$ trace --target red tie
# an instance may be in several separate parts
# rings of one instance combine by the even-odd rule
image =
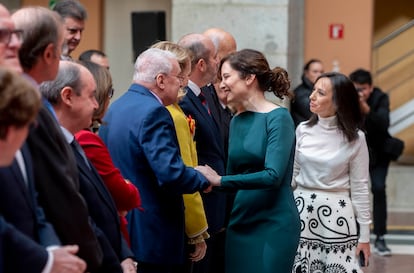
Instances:
[[[202,104],[207,111],[210,116],[211,114],[210,109],[208,105],[207,101],[203,93],[204,92],[200,92],[200,95],[199,93],[198,97],[200,100]]]

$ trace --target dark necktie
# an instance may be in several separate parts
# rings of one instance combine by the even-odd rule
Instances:
[[[199,95],[198,96],[198,97],[200,100],[202,104],[210,116],[211,114],[210,109],[208,105],[207,101],[202,91],[201,91]]]
[[[75,138],[70,144],[75,153],[78,152],[82,157],[86,165],[90,170],[91,168],[89,162],[84,152],[84,151],[78,142],[77,142]]]

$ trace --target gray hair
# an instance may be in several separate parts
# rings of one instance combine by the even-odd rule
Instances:
[[[155,81],[156,76],[163,73],[168,74],[172,71],[173,67],[171,61],[172,60],[177,60],[176,56],[172,53],[168,51],[163,50],[156,48],[150,48],[145,51],[139,55],[135,63],[135,69],[133,77],[133,81],[140,81],[150,83],[156,82]]]
[[[61,46],[59,43],[59,39],[63,33],[63,22],[61,17],[55,12],[43,7],[26,7],[16,11],[12,16],[14,22],[17,29],[23,29],[23,42],[19,51],[19,59],[22,66],[25,71],[32,69],[49,44],[53,44],[55,46],[55,50]]]
[[[82,87],[81,74],[81,65],[70,61],[61,61],[59,66],[59,70],[55,80],[51,81],[45,81],[40,85],[39,90],[52,105],[56,105],[61,102],[60,91],[65,87],[71,87],[74,91],[76,95],[80,96]]]
[[[87,12],[85,8],[79,1],[75,0],[62,0],[58,2],[57,2],[53,10],[60,14],[63,18],[73,18],[77,20],[84,21],[87,19]]]

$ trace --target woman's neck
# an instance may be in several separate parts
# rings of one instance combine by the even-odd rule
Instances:
[[[253,92],[251,96],[241,104],[240,108],[237,108],[239,113],[247,111],[264,113],[269,112],[278,107],[278,106],[267,100],[264,95],[264,92],[260,90],[256,90],[256,92]]]

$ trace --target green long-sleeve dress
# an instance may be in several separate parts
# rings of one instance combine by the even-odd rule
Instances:
[[[290,272],[292,268],[300,234],[300,228],[298,211],[295,204],[291,188],[295,137],[293,121],[287,109],[279,107],[268,113],[244,112],[234,117],[230,127],[229,154],[227,175],[222,177],[222,189],[237,190],[228,228],[226,242],[226,273],[279,273]]]

